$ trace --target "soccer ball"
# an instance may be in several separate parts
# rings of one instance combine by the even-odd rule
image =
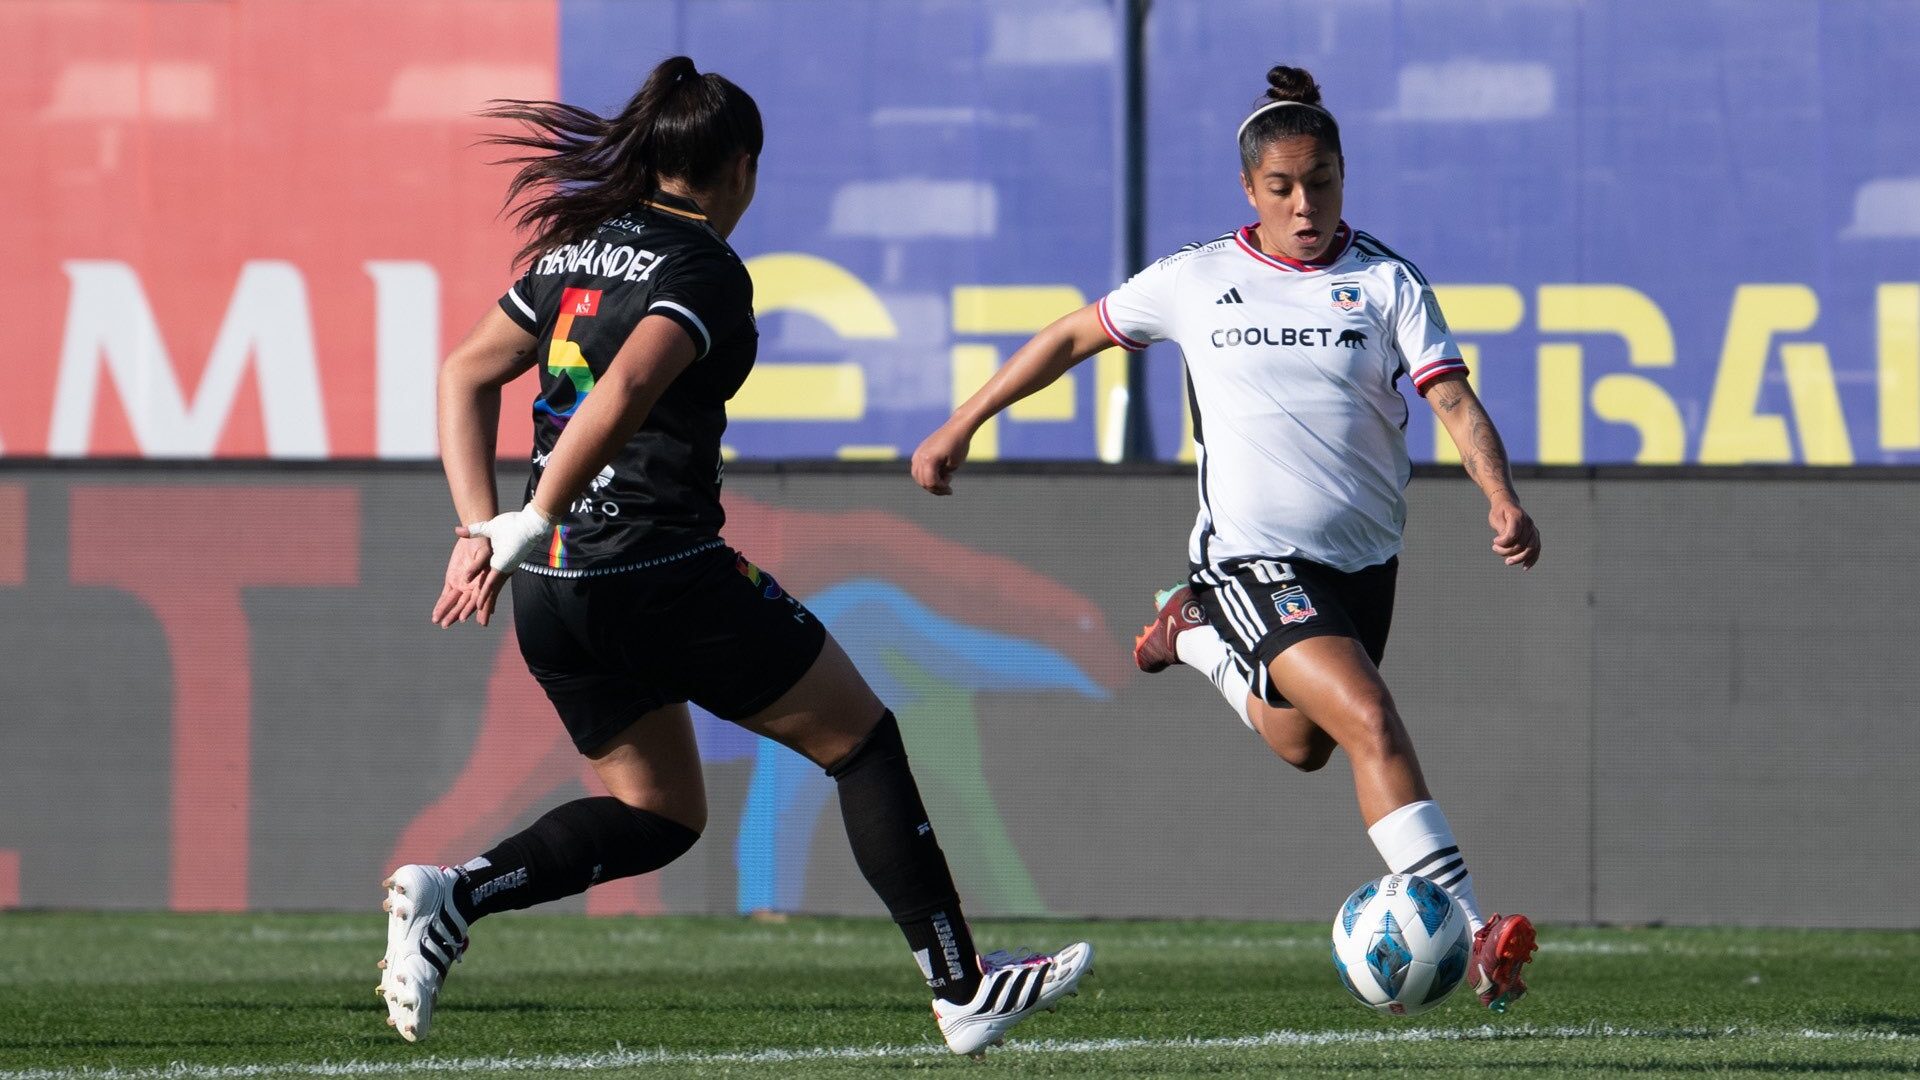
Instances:
[[[1383,1015],[1408,1016],[1419,1014],[1440,1003],[1462,981],[1467,969],[1471,941],[1466,913],[1442,888],[1422,876],[1393,874],[1364,884],[1353,892],[1337,912],[1332,928],[1332,960],[1342,982],[1357,1000]]]

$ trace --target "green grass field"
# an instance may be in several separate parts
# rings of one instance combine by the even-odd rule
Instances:
[[[1082,935],[1098,947],[1097,973],[1058,1014],[1035,1017],[982,1063],[953,1057],[940,1049],[914,969],[891,925],[863,920],[598,919],[509,915],[487,921],[442,996],[431,1041],[409,1046],[390,1033],[374,992],[384,924],[377,910],[364,917],[0,914],[0,1080],[105,1077],[420,1076],[506,1077],[999,1075],[1196,1076],[1548,1075],[1647,1076],[1905,1075],[1920,1071],[1920,936],[1912,933],[1542,929],[1543,949],[1530,971],[1535,992],[1503,1018],[1484,1013],[1464,991],[1416,1021],[1383,1022],[1349,1000],[1332,973],[1322,926],[1228,923],[981,923],[985,946],[1052,946]]]

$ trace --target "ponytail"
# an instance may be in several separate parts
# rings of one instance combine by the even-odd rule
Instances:
[[[711,186],[739,153],[747,153],[756,166],[765,139],[760,114],[751,96],[721,75],[699,72],[690,58],[676,55],[661,62],[621,111],[609,117],[558,101],[496,100],[481,116],[522,124],[525,130],[488,137],[484,142],[534,151],[496,163],[519,166],[504,198],[516,227],[531,236],[515,257],[516,264],[552,247],[583,239],[605,222],[655,196],[663,179],[676,179],[696,189]]]

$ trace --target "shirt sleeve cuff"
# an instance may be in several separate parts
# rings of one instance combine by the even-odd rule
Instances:
[[[538,333],[539,323],[536,312],[518,292],[516,287],[510,287],[499,301],[499,305],[509,318],[519,326],[530,333]]]
[[[1136,340],[1123,333],[1113,321],[1109,313],[1106,299],[1104,296],[1095,307],[1103,330],[1114,344],[1130,352],[1140,351],[1146,348],[1149,343]]]
[[[1465,374],[1470,370],[1462,358],[1454,357],[1434,361],[1413,372],[1412,380],[1416,391],[1423,395],[1435,380],[1443,376],[1456,373]]]
[[[696,360],[705,357],[712,347],[710,332],[705,324],[695,312],[688,307],[671,300],[654,300],[649,306],[647,314],[663,316],[679,324],[696,346]]]

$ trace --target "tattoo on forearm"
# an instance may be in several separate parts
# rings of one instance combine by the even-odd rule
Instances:
[[[1468,474],[1490,494],[1499,493],[1515,496],[1508,457],[1501,438],[1484,408],[1475,403],[1469,412],[1466,444],[1462,449],[1463,465]]]
[[[1457,410],[1467,396],[1456,381],[1448,380],[1441,383],[1433,389],[1430,396],[1439,409],[1450,414]]]

